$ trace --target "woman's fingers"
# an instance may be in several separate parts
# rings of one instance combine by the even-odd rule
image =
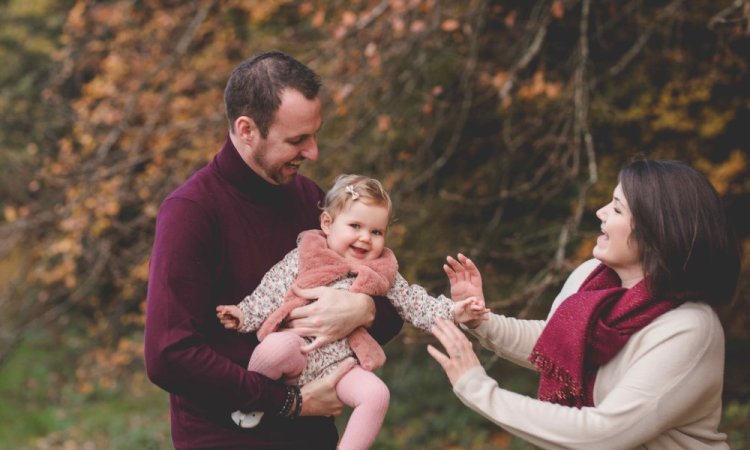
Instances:
[[[445,368],[446,364],[450,362],[450,360],[447,356],[431,345],[428,345],[427,348],[429,354],[439,363]]]
[[[451,383],[455,384],[458,379],[467,371],[479,364],[478,358],[474,352],[470,342],[462,332],[453,323],[440,318],[432,328],[434,335],[440,342],[444,348],[446,353],[441,352],[431,345],[428,345],[427,351],[444,369]]]

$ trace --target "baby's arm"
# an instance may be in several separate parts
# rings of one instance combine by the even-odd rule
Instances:
[[[295,279],[298,272],[299,256],[298,250],[294,249],[268,271],[251,295],[246,296],[238,305],[218,305],[216,309],[217,317],[223,326],[228,329],[234,329],[241,333],[256,332],[266,319],[283,303],[285,296]]]
[[[388,298],[392,303],[401,317],[416,327],[429,333],[438,318],[457,321],[461,323],[470,323],[470,326],[477,326],[481,320],[486,320],[489,311],[484,307],[484,302],[476,297],[470,297],[457,303],[442,295],[435,297],[430,296],[421,286],[415,284],[411,285],[398,273],[394,284],[387,294]],[[478,282],[481,284],[481,277]]]
[[[454,302],[454,320],[475,329],[481,321],[488,318],[489,311],[486,307],[483,294],[481,274],[475,264],[463,254],[459,253],[456,260],[448,255],[447,260],[448,264],[444,264],[443,268],[450,281],[451,289],[451,296]]]

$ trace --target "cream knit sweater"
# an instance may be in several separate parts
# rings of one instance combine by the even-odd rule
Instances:
[[[686,303],[664,314],[636,333],[613,359],[599,369],[594,390],[594,407],[574,408],[541,401],[505,390],[479,366],[465,373],[454,385],[454,392],[463,403],[499,426],[537,446],[547,449],[587,449],[606,450],[629,449],[728,449],[725,434],[717,431],[721,416],[721,400],[724,364],[724,335],[719,319],[710,306],[699,303]],[[520,320],[493,314],[490,319],[472,332],[484,347],[513,362],[531,368],[527,359],[545,325],[544,320]],[[548,319],[565,299],[577,290],[586,277],[600,262],[591,260],[578,267],[569,277],[553,304]]]

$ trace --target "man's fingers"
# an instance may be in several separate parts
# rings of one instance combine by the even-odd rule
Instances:
[[[288,314],[287,319],[288,322],[292,321],[296,319],[306,318],[311,314],[312,310],[315,306],[314,302],[306,305],[295,308]]]
[[[301,352],[307,353],[313,350],[321,347],[326,344],[330,341],[321,336],[317,336],[319,337],[315,337],[313,341],[301,347]],[[302,336],[307,336],[303,334]]]
[[[292,287],[295,294],[300,297],[310,300],[320,298],[320,291],[321,287],[308,288],[304,288],[298,287],[295,283]]]

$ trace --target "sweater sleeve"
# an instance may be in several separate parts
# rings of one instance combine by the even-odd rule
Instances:
[[[533,369],[533,366],[529,363],[528,358],[542,331],[545,323],[543,320],[522,320],[500,315],[492,314],[488,320],[482,322],[476,329],[462,328],[476,337],[482,346],[499,356],[520,366]]]
[[[441,318],[453,320],[453,304],[452,300],[442,295],[436,298],[429,295],[423,287],[416,285],[409,285],[401,274],[397,274],[394,284],[389,291],[387,295],[398,313],[402,318],[421,330],[431,333],[431,329],[437,318]]]
[[[281,408],[285,393],[284,386],[254,372],[248,371],[216,352],[207,342],[206,331],[210,326],[216,326],[212,290],[211,266],[216,248],[210,219],[197,203],[179,198],[170,198],[163,204],[157,219],[155,238],[150,265],[145,332],[145,361],[147,373],[152,382],[171,393],[186,396],[213,409],[235,409],[272,411]]]
[[[242,326],[237,331],[241,333],[248,333],[257,331],[268,317],[281,306],[298,273],[299,261],[299,250],[295,248],[291,251],[279,262],[272,267],[264,276],[252,294],[247,296],[238,304],[243,316]]]
[[[544,320],[525,320],[493,314],[488,320],[483,322],[475,329],[463,328],[477,338],[482,346],[493,352],[497,355],[518,365],[529,368],[533,368],[528,359],[546,323]],[[561,302],[577,291],[582,283],[591,271],[598,265],[599,261],[593,259],[583,263],[571,273],[553,302],[548,318],[552,315]]]

